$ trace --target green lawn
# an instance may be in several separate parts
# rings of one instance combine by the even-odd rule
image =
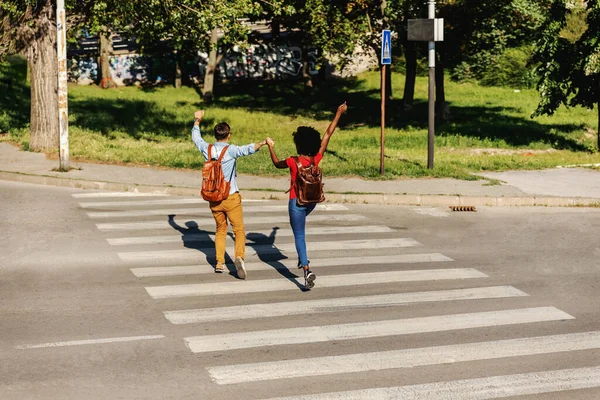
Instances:
[[[203,159],[191,141],[190,131],[195,110],[201,108],[207,111],[201,127],[210,139],[214,123],[225,121],[232,126],[232,143],[244,144],[272,136],[276,142],[276,150],[280,158],[294,154],[291,132],[299,125],[311,125],[324,132],[338,105],[346,100],[349,107],[332,139],[322,166],[328,176],[359,176],[369,178],[379,178],[380,105],[378,72],[368,72],[355,79],[331,81],[315,88],[311,94],[305,93],[302,84],[284,81],[221,84],[216,87],[217,103],[208,107],[195,88],[144,88],[128,87],[111,90],[101,90],[94,86],[69,85],[69,131],[71,160],[88,160],[112,163],[128,163],[180,168],[200,169]],[[385,144],[385,178],[418,177],[451,177],[473,180],[471,173],[485,170],[534,169],[567,164],[599,163],[600,156],[596,151],[596,111],[578,108],[560,109],[555,116],[532,119],[528,116],[536,107],[539,95],[533,90],[516,91],[509,89],[446,82],[446,95],[451,109],[451,121],[436,126],[435,151],[435,169],[427,170],[427,78],[417,78],[414,109],[408,113],[402,112],[400,103],[404,81],[403,76],[393,75],[394,100],[388,105]],[[11,134],[1,139],[20,143],[27,147],[28,92],[25,84],[3,84],[1,78],[16,73],[5,66],[0,73],[0,132],[4,122]],[[286,174],[271,165],[267,150],[239,161],[239,172],[263,175]],[[18,77],[23,81],[24,75],[19,69]]]

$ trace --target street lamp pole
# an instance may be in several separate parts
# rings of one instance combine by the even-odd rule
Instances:
[[[428,62],[429,68],[428,91],[428,169],[433,169],[434,165],[434,149],[435,115],[435,98],[434,100],[435,92],[435,41],[432,40],[428,42]],[[428,19],[435,19],[435,0],[428,0]]]
[[[58,87],[58,105],[59,127],[59,152],[60,164],[59,169],[64,172],[69,171],[69,152],[68,129],[68,116],[67,69],[66,42],[66,15],[64,5],[64,0],[57,0],[56,16],[57,36]]]

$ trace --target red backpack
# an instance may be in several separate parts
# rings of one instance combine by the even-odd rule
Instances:
[[[227,199],[230,189],[230,182],[225,181],[221,161],[229,146],[224,146],[217,160],[211,157],[211,153],[213,145],[209,144],[207,152],[208,154],[208,158],[204,164],[202,170],[202,184],[201,195],[204,200],[211,202],[218,202]]]
[[[299,162],[299,157],[295,156],[293,157],[297,166],[297,168],[295,187],[297,204],[301,206],[306,205],[319,203],[325,201],[322,178],[322,172],[319,166],[314,163],[314,157],[310,156],[310,163],[308,166],[304,166]]]

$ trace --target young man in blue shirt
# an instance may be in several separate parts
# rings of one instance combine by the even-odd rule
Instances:
[[[204,114],[204,110],[197,110],[194,115],[195,119],[192,131],[192,140],[203,155],[205,159],[218,158],[222,150],[227,146],[226,154],[223,155],[222,162],[223,173],[226,181],[230,182],[230,190],[228,198],[219,202],[209,202],[210,208],[216,223],[215,247],[216,253],[216,261],[215,272],[219,273],[225,271],[225,251],[228,220],[231,224],[235,239],[235,266],[239,279],[246,279],[247,274],[244,263],[245,253],[245,230],[243,219],[242,201],[236,179],[236,158],[253,154],[266,144],[266,139],[258,143],[253,143],[242,146],[229,144],[231,134],[229,125],[223,121],[214,126],[214,133],[216,141],[213,145],[211,155],[208,154],[208,143],[202,138],[199,126]]]

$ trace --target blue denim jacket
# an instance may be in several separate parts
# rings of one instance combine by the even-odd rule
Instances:
[[[230,194],[240,191],[236,181],[237,170],[236,172],[236,160],[238,157],[250,155],[256,152],[254,149],[255,144],[253,143],[242,146],[235,145],[224,142],[213,142],[212,158],[218,158],[223,148],[228,145],[227,153],[223,156],[222,163],[224,176],[226,181],[230,182]],[[202,138],[199,126],[194,126],[192,129],[192,139],[194,143],[207,161],[209,157],[207,152],[209,143]]]

